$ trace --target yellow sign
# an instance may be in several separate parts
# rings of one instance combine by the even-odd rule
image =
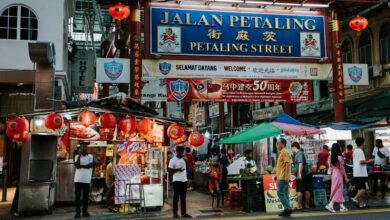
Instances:
[[[277,194],[277,183],[275,180],[275,175],[266,175],[264,176],[263,177],[264,189],[266,212],[276,212],[283,211],[284,209]],[[289,183],[289,192],[290,204],[293,209],[297,207],[297,200],[296,185],[295,176],[292,176],[292,180]]]
[[[109,157],[113,157],[113,155],[114,145],[112,144],[107,144],[106,152],[106,156]]]

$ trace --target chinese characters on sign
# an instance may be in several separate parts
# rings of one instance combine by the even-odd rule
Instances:
[[[311,82],[307,81],[277,80],[264,80],[242,79],[182,79],[168,78],[167,81],[167,101],[182,101],[186,102],[193,101],[201,101],[246,102],[258,101],[271,102],[310,102],[312,99],[312,89]]]
[[[151,46],[151,53],[156,54],[222,56],[220,55],[231,56],[278,57],[322,58],[326,56],[325,45],[325,15],[319,13],[315,15],[306,15],[266,14],[243,12],[239,12],[199,10],[168,8],[159,8],[151,7],[151,18],[150,33],[152,45]]]
[[[132,48],[131,48],[133,52],[131,61],[132,69],[131,80],[132,84],[131,89],[131,93],[133,98],[140,99],[141,97],[142,82],[141,79],[142,74],[141,69],[142,71],[141,56],[141,46],[140,36],[135,35],[137,36],[133,36],[133,39],[134,43],[132,44]]]

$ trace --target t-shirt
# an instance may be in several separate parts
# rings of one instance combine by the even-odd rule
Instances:
[[[91,182],[92,172],[92,168],[76,168],[75,176],[74,178],[74,182],[81,183],[89,183]],[[86,156],[81,155],[80,162],[80,165],[84,166],[93,163],[93,156],[89,154],[85,155]],[[75,163],[77,162],[78,158],[80,155],[76,155],[75,158]]]
[[[328,164],[327,164],[329,156],[330,156],[330,153],[328,151],[324,150],[323,151],[319,153],[318,158],[318,165],[320,170],[322,167],[323,166],[327,167]]]
[[[227,167],[230,163],[227,157],[223,155],[223,157],[222,155],[219,159],[219,162],[222,166],[223,164],[223,174],[226,174],[227,176]]]
[[[186,161],[187,167],[189,172],[193,172],[194,170],[194,165],[195,159],[193,155],[191,154],[193,153],[186,153]]]
[[[355,151],[354,149],[353,158],[353,176],[356,177],[368,177],[367,169],[366,164],[361,164],[360,161],[365,161],[366,159],[363,150],[359,148],[358,147]]]
[[[182,171],[180,171],[173,173],[173,182],[187,182],[186,167],[186,163],[184,159],[183,158],[179,158],[175,156],[169,161],[169,165],[168,167],[172,169],[185,169]]]
[[[254,160],[250,160],[244,159],[241,164],[240,169],[244,169],[256,167],[256,170],[257,168],[256,164]]]
[[[309,175],[310,173],[310,171],[308,172],[306,159],[304,154],[300,149],[295,156],[294,159],[294,173],[298,174],[299,166],[300,163],[303,163],[303,168],[302,173],[303,177],[305,175]]]
[[[347,159],[352,160],[353,158],[353,150],[348,150],[348,151],[343,153],[343,157]]]
[[[291,166],[292,160],[290,155],[286,148],[283,148],[280,152],[280,154],[277,161],[276,170],[277,178],[278,180],[290,180],[291,176]],[[286,178],[286,168],[287,170],[287,179]]]
[[[387,147],[383,147],[381,148],[375,147],[373,151],[373,152],[372,156],[375,157],[374,162],[375,165],[386,165],[388,161],[388,157],[390,156],[390,153]],[[379,158],[378,152],[378,148],[380,152],[384,155],[386,156],[382,158],[380,156]]]

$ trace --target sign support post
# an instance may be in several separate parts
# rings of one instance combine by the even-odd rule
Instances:
[[[333,76],[333,96],[334,114],[334,118],[335,122],[340,122],[345,120],[345,112],[344,97],[343,74],[342,61],[341,56],[340,27],[337,10],[334,5],[330,10],[330,17],[331,21],[330,24],[331,28],[332,50]]]

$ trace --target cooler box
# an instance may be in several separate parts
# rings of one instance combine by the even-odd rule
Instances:
[[[323,176],[321,176],[313,175],[313,179],[312,177],[313,183],[313,190],[320,189],[325,189],[324,180],[323,181]]]

